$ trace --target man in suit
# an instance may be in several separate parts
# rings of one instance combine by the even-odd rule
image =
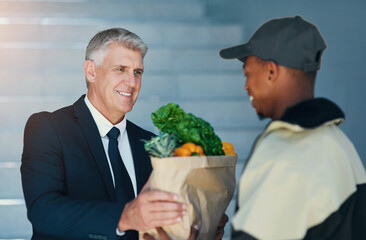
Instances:
[[[36,113],[29,118],[25,128],[21,170],[23,190],[29,219],[33,227],[33,239],[138,239],[137,231],[176,223],[182,220],[186,206],[176,201],[177,197],[174,193],[148,190],[147,181],[151,171],[150,160],[140,139],[150,139],[153,134],[126,120],[126,113],[132,110],[139,93],[143,71],[143,59],[148,48],[137,35],[121,28],[115,28],[103,31],[95,35],[88,44],[84,69],[88,89],[86,94],[73,104],[51,113],[47,112]]]

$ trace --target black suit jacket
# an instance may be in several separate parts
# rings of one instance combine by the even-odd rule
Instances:
[[[43,112],[32,115],[29,119],[25,128],[21,170],[23,190],[29,219],[33,227],[33,239],[116,239],[116,227],[126,202],[117,202],[111,175],[106,156],[97,126],[82,97],[72,105],[58,110],[52,113]],[[126,131],[127,130],[135,167],[138,193],[146,182],[151,172],[151,166],[149,158],[140,139],[150,139],[153,134],[127,121]]]

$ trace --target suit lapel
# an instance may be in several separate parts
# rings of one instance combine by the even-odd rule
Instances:
[[[126,128],[128,135],[130,145],[133,158],[134,162],[135,171],[137,184],[137,193],[139,193],[146,182],[151,172],[151,169],[150,160],[147,154],[144,149],[144,143],[140,140],[145,138],[137,133],[135,126],[130,122],[128,120]]]
[[[85,95],[83,95],[79,100],[74,103],[74,112],[76,119],[80,126],[85,136],[86,140],[98,166],[104,182],[106,188],[111,200],[116,200],[116,196],[108,163],[101,138],[98,129],[94,120],[91,114],[84,101]]]

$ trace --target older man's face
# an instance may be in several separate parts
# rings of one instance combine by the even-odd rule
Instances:
[[[140,90],[143,70],[143,59],[141,53],[127,48],[117,43],[111,43],[104,58],[102,65],[95,67],[95,76],[93,82],[91,82],[88,92],[88,96],[92,104],[113,124],[117,123],[122,120],[124,116],[127,112],[131,111],[137,99]]]

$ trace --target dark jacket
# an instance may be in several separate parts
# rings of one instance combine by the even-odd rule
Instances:
[[[43,112],[32,115],[27,122],[25,129],[21,170],[23,190],[29,219],[33,227],[33,239],[45,239],[49,240],[64,239],[116,239],[116,227],[126,202],[117,202],[111,175],[108,163],[99,132],[90,112],[86,105],[83,96],[72,105],[51,113]],[[150,139],[153,134],[127,121],[126,131],[127,130],[135,167],[138,193],[146,182],[151,172],[151,165],[148,155],[145,151],[141,139]],[[125,237],[121,239],[135,239],[130,237]]]

